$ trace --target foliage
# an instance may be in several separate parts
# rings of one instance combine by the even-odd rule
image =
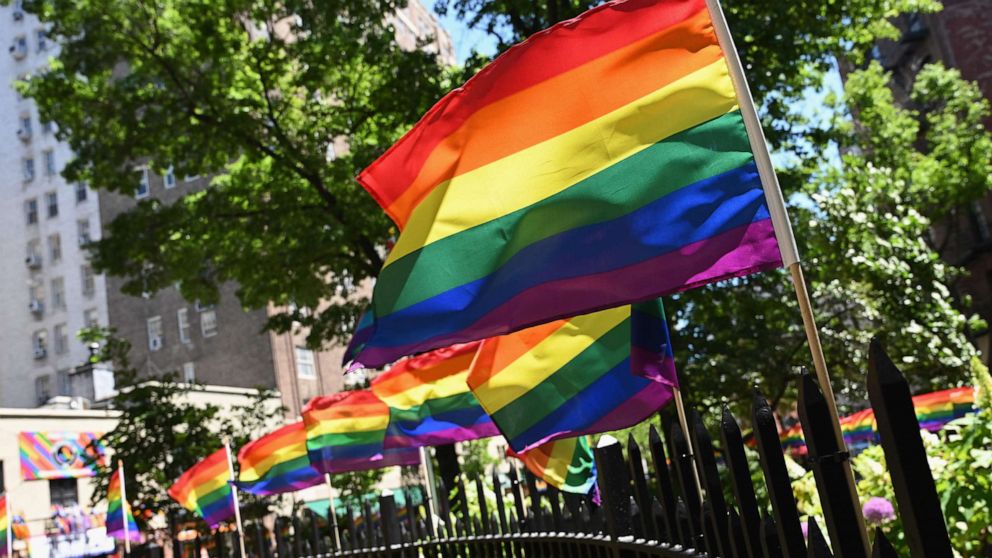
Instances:
[[[95,268],[125,278],[124,292],[135,295],[178,284],[185,298],[213,302],[223,281],[237,281],[237,295],[244,307],[289,306],[295,310],[270,319],[272,328],[290,330],[296,322],[308,328],[311,345],[348,333],[363,302],[354,287],[379,272],[382,245],[391,234],[389,221],[353,177],[387,147],[439,97],[445,80],[434,55],[423,50],[403,51],[396,43],[392,26],[385,24],[404,0],[113,0],[24,0],[24,8],[38,16],[62,47],[47,70],[32,76],[18,87],[36,102],[41,119],[57,124],[57,137],[71,147],[76,157],[62,171],[67,180],[85,182],[94,188],[130,196],[138,186],[133,169],[146,163],[159,174],[171,167],[177,177],[210,176],[210,185],[171,204],[148,198],[114,220],[92,247]]]
[[[333,475],[332,481],[335,488],[338,492],[338,496],[346,507],[360,508],[365,499],[362,498],[373,492],[385,473],[382,469],[371,469],[366,471],[358,471]]]
[[[271,391],[259,390],[252,401],[227,408],[208,403],[196,403],[191,398],[202,386],[177,382],[175,373],[169,373],[150,379],[144,375],[140,380],[126,357],[131,344],[105,330],[85,330],[80,334],[84,341],[91,342],[101,339],[106,341],[94,361],[113,364],[117,392],[110,405],[121,413],[117,425],[102,437],[102,442],[113,451],[113,461],[122,460],[125,464],[125,480],[128,498],[135,510],[136,519],[142,527],[146,513],[169,512],[182,508],[165,493],[169,486],[184,472],[198,461],[221,447],[223,438],[227,438],[235,450],[280,421],[283,411]],[[93,504],[105,499],[108,482],[115,467],[109,467],[99,472],[92,498]],[[247,515],[254,516],[267,509],[264,502],[249,498],[244,501]]]
[[[460,469],[465,476],[470,482],[477,477],[484,477],[491,471],[494,466],[503,460],[493,456],[489,450],[491,439],[481,439],[458,443],[459,451]]]

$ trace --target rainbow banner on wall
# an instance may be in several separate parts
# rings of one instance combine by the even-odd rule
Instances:
[[[18,437],[21,471],[23,480],[78,478],[95,476],[101,468],[106,466],[105,449],[100,440],[102,433],[84,432],[20,432]]]
[[[8,510],[9,506],[8,496],[5,494],[0,497],[0,557],[4,557],[8,556],[9,550],[12,544],[11,521],[11,517]]]

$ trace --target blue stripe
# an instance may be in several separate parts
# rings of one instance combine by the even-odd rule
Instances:
[[[323,476],[313,469],[307,466],[270,478],[263,478],[256,481],[239,481],[235,483],[238,487],[247,492],[261,496],[293,491],[323,482]]]
[[[387,436],[393,435],[408,436],[414,437],[454,427],[462,427],[467,428],[492,421],[479,405],[438,414],[434,416],[426,417],[422,421],[405,420],[391,422],[387,431]]]
[[[373,336],[367,345],[378,347],[404,346],[465,329],[514,296],[540,284],[613,270],[670,253],[692,243],[702,241],[738,227],[770,218],[755,164],[750,163],[739,168],[686,186],[617,219],[574,229],[546,238],[523,249],[490,275],[388,315],[376,317]],[[367,328],[355,335],[368,336]]]

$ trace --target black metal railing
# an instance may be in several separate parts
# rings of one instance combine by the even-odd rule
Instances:
[[[456,480],[453,487],[438,486],[435,518],[427,501],[415,504],[410,496],[399,510],[392,492],[379,495],[377,514],[368,503],[339,519],[339,549],[326,520],[308,510],[276,520],[273,528],[265,528],[260,521],[249,521],[246,527],[247,553],[254,558],[363,557],[611,557],[615,558],[715,556],[735,558],[822,556],[856,557],[897,555],[880,530],[874,536],[873,549],[869,549],[851,488],[841,466],[850,456],[839,448],[822,393],[809,375],[800,377],[799,413],[823,510],[823,526],[811,518],[805,537],[772,410],[762,394],[755,392],[751,421],[769,506],[759,505],[741,430],[735,418],[725,408],[719,424],[720,457],[727,470],[727,487],[721,479],[713,438],[698,414],[690,413],[688,438],[676,422],[667,428],[651,427],[645,452],[632,437],[624,444],[608,438],[595,449],[601,506],[586,497],[560,492],[552,487],[539,491],[534,477],[511,466],[508,475]],[[952,557],[948,535],[921,439],[908,383],[876,341],[871,344],[867,383],[909,548],[914,557]],[[226,557],[239,551],[227,533],[210,539],[174,543],[175,557],[196,554],[207,544],[209,556]],[[465,482],[475,484],[474,502],[467,497]]]

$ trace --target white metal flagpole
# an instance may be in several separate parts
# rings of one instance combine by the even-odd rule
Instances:
[[[328,500],[329,506],[328,511],[329,517],[328,517],[333,535],[336,551],[341,551],[341,546],[340,537],[334,503],[334,490],[330,473],[325,473],[325,480],[328,490]]]
[[[434,479],[432,463],[425,447],[421,446],[419,450],[422,468],[425,479],[426,491],[425,497],[427,501],[427,507],[432,519],[431,520],[436,523],[439,519],[437,512],[436,501],[435,496],[436,488],[434,483]]]
[[[122,521],[124,529],[124,537],[125,553],[129,556],[131,552],[130,543],[130,538],[128,520],[128,501],[126,495],[124,474],[123,461],[118,459],[118,476],[120,484],[121,507]]]
[[[234,472],[232,455],[230,448],[229,440],[225,438],[224,443],[224,447],[227,455],[234,506],[237,531],[241,558],[247,558],[245,546],[244,535],[240,511],[240,507],[237,487],[234,483],[236,479]]]
[[[705,0],[712,20],[717,38],[724,54],[735,90],[757,169],[759,174],[784,265],[790,272],[817,378],[830,412],[839,449],[846,450],[833,391],[826,367],[825,360],[799,258],[798,250],[786,209],[780,186],[771,159],[761,125],[734,42],[722,10],[719,0]],[[853,501],[858,502],[850,460],[844,460],[843,465],[852,494]],[[862,541],[868,553],[868,540],[860,507],[855,506],[858,520],[862,527]]]

